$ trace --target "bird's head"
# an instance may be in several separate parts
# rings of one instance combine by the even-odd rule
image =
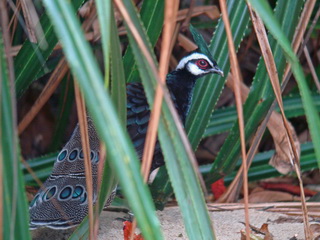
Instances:
[[[183,70],[188,72],[197,78],[205,75],[211,73],[215,73],[220,75],[223,76],[223,71],[220,69],[215,61],[204,54],[198,51],[193,51],[186,56],[182,58],[176,68],[176,71]]]

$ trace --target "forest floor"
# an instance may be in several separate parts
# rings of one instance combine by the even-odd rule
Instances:
[[[259,230],[263,224],[267,224],[269,233],[273,235],[271,239],[276,240],[304,240],[304,234],[302,218],[274,212],[268,212],[254,209],[250,209],[250,225]],[[244,221],[245,223],[244,210],[231,210],[229,211],[216,211],[210,212],[210,216],[213,222],[217,240],[241,240],[241,230],[245,230]],[[157,212],[160,220],[164,238],[168,240],[181,240],[188,239],[183,224],[182,218],[178,207],[168,207],[163,210]],[[120,212],[103,211],[100,217],[99,240],[120,240],[124,239],[123,224],[124,219],[128,219],[128,214]],[[48,239],[66,239],[70,231],[56,231],[49,229],[41,229],[33,232],[33,240]],[[253,233],[261,239],[268,239],[264,234]],[[139,229],[135,232],[139,233]]]

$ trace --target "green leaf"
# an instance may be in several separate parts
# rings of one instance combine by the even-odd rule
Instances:
[[[217,75],[210,75],[202,78],[197,81],[192,100],[192,104],[186,123],[186,130],[193,149],[195,150],[202,138],[214,107],[224,86],[225,79]],[[232,31],[235,43],[238,47],[245,33],[249,20],[249,16],[245,2],[230,0],[228,4],[229,13]],[[216,59],[219,66],[224,72],[227,77],[227,75],[230,67],[229,62],[227,41],[225,41],[226,37],[223,21],[220,19],[210,45],[209,48],[211,55]],[[158,189],[154,193],[159,192],[160,196],[153,195],[155,199],[162,200],[162,204],[157,200],[157,206],[161,209],[172,193],[170,190],[168,181],[161,181],[159,178],[159,185],[155,186],[153,183],[152,188],[156,187]],[[165,168],[160,168],[159,173],[158,171],[159,176],[164,175]]]
[[[287,37],[282,30],[278,21],[273,14],[271,9],[268,3],[264,0],[259,1],[253,0],[249,0],[249,1],[253,8],[261,18],[269,31],[277,41],[280,46],[285,53],[286,60],[290,63],[293,74],[298,84],[303,103],[304,108],[306,113],[307,120],[314,146],[320,146],[320,118],[317,112],[310,93],[302,68],[297,57],[294,53],[291,47],[291,44]],[[318,160],[318,164],[320,167],[320,148],[315,147],[315,152]]]
[[[98,15],[101,37],[102,46],[104,58],[104,63],[105,81],[105,85],[108,90],[109,86],[109,72],[110,64],[109,60],[110,60],[109,56],[110,46],[110,35],[111,31],[110,30],[111,24],[110,19],[112,19],[111,14],[112,14],[111,9],[111,1],[100,0],[96,0],[96,7]]]
[[[187,233],[190,239],[214,239],[214,235],[211,223],[200,186],[199,181],[191,163],[191,159],[186,150],[175,121],[169,108],[172,103],[169,98],[164,100],[161,112],[162,116],[159,123],[159,138],[166,163],[166,167],[168,171],[181,211],[186,228]],[[153,61],[149,63],[141,51],[136,41],[131,32],[131,29],[127,27],[130,44],[132,48],[144,87],[148,101],[150,106],[152,106],[157,82],[155,74],[150,65],[157,66],[157,62],[152,50],[147,36],[141,23],[135,8],[130,0],[125,0],[124,3],[130,17],[150,55]]]
[[[48,59],[57,43],[57,39],[54,33],[53,25],[47,15],[43,14],[40,19],[40,24],[43,30],[43,38],[39,40],[38,44],[31,43],[29,40],[26,40],[23,45],[15,59],[14,64],[16,80],[15,79],[16,89],[16,93],[19,98],[28,87],[36,78],[37,74],[41,71],[45,73],[49,72],[49,68],[45,65]],[[77,9],[82,5],[85,0],[72,0],[73,7]],[[41,48],[44,44],[48,46],[44,49]]]
[[[2,36],[2,32],[0,31],[0,100],[0,165],[2,190],[2,213],[2,229],[3,231],[1,239],[19,239],[26,240],[30,239],[28,207],[22,173],[20,166],[20,146],[19,148],[16,128],[13,119],[14,104],[11,99],[16,97],[11,95],[9,78],[7,72],[7,65],[5,56]]]
[[[111,77],[112,79],[111,94],[114,105],[118,113],[119,119],[122,121],[124,129],[126,127],[127,113],[127,106],[126,85],[126,81],[123,63],[122,59],[120,41],[118,35],[118,31],[114,17],[112,13],[111,24],[111,46],[110,50],[111,54]]]
[[[58,152],[54,152],[38,158],[31,159],[27,161],[28,166],[31,168],[38,178],[42,181],[46,180],[50,175],[51,174],[54,163],[58,154]],[[36,186],[38,185],[35,181],[33,177],[29,172],[25,166],[25,165],[21,164],[24,176],[24,181],[27,186],[31,186],[35,185]]]
[[[208,59],[213,59],[213,57],[209,49],[208,48],[207,44],[204,39],[202,35],[190,24],[190,26],[189,28],[194,40],[194,41],[197,45],[200,51],[204,54],[210,58]]]
[[[154,206],[152,202],[151,196],[146,185],[144,184],[140,173],[139,162],[133,146],[128,135],[124,129],[118,117],[109,95],[104,89],[103,84],[102,76],[88,43],[86,42],[79,22],[72,7],[68,1],[60,0],[44,0],[45,7],[48,12],[60,41],[62,42],[63,48],[71,69],[78,82],[97,130],[101,138],[106,145],[108,154],[108,158],[112,167],[115,171],[119,180],[125,195],[129,201],[130,206],[134,213],[143,235],[147,239],[162,239],[162,235],[159,222],[156,216]]]
[[[154,47],[160,35],[163,23],[164,13],[164,2],[166,1],[160,0],[145,0],[142,5],[140,13],[141,19],[142,22],[150,41],[151,46]],[[132,47],[129,45],[123,58],[125,70],[126,78],[127,82],[136,82],[136,81],[140,82],[140,76],[135,61],[134,56],[132,52]]]
[[[244,105],[243,111],[244,111],[246,141],[248,142],[262,120],[265,116],[275,98],[262,57],[259,62],[255,77],[251,87],[249,95]],[[214,163],[211,170],[211,175],[206,179],[206,183],[209,184],[225,175],[229,174],[234,168],[239,157],[240,153],[240,140],[238,122],[236,121],[233,126]],[[289,2],[285,0],[279,0],[275,10],[275,14],[281,23],[283,29],[291,40],[292,39],[298,20],[303,2],[298,0],[293,0]],[[269,35],[269,42],[273,53],[279,76],[283,75],[284,68],[286,61],[282,50],[277,41]]]
[[[211,114],[223,88],[226,79],[218,75],[209,75],[197,81],[194,93],[192,104],[186,124],[186,130],[193,149],[196,149],[199,143],[202,138],[210,118]],[[244,1],[230,0],[228,3],[228,9],[233,37],[236,48],[238,48],[243,37],[249,21],[249,16],[246,5]],[[219,67],[225,74],[227,77],[230,67],[228,53],[228,46],[227,44],[223,21],[220,19],[210,44],[209,48],[213,57],[217,62]]]
[[[217,134],[224,132],[229,131],[233,125],[233,124],[237,119],[237,112],[235,106],[218,109],[212,114],[210,121],[206,129],[204,136],[205,137],[211,136]],[[287,118],[297,117],[305,114],[305,113],[300,95],[293,95],[295,96],[284,97],[283,100],[285,114]],[[316,105],[317,109],[317,112],[320,112],[320,98],[319,94],[313,94],[312,97],[313,101]],[[279,112],[279,108],[277,106],[275,110]]]
[[[275,177],[282,176],[282,174],[278,172],[275,168],[269,165],[269,161],[276,151],[273,150],[268,151],[256,154],[248,172],[248,181],[256,181],[266,179],[271,177]],[[308,142],[301,145],[301,153],[300,166],[302,171],[308,171],[317,168],[317,160],[314,152],[314,148],[312,142]],[[237,163],[236,167],[232,173],[224,177],[224,181],[226,185],[229,185],[236,175],[242,163],[241,158]],[[204,177],[210,173],[211,164],[210,164],[200,166],[200,170]]]

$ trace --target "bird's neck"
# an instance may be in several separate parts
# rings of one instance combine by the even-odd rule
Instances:
[[[178,113],[183,123],[184,124],[191,105],[194,86],[196,81],[196,77],[185,71],[180,70],[178,71],[174,71],[168,74],[167,77],[167,85]]]

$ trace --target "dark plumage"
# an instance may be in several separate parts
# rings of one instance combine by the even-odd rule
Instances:
[[[30,228],[47,227],[55,229],[63,229],[72,227],[80,223],[87,214],[88,210],[83,159],[79,127],[77,125],[69,141],[61,151],[58,156],[53,169],[52,173],[39,191],[30,205]],[[178,113],[184,125],[191,104],[192,96],[195,83],[198,78],[207,74],[212,73],[223,74],[214,60],[199,52],[193,52],[181,59],[176,69],[167,75],[167,86]],[[132,140],[139,157],[142,157],[145,140],[150,114],[150,110],[141,83],[132,83],[127,85],[127,130]],[[92,167],[93,176],[94,200],[96,199],[97,171],[97,166],[99,159],[99,140],[92,121],[88,116],[88,129],[90,140]],[[159,142],[157,142],[155,148],[154,156],[151,171],[164,164],[164,162]],[[107,205],[109,205],[114,197],[114,193],[109,197]]]

